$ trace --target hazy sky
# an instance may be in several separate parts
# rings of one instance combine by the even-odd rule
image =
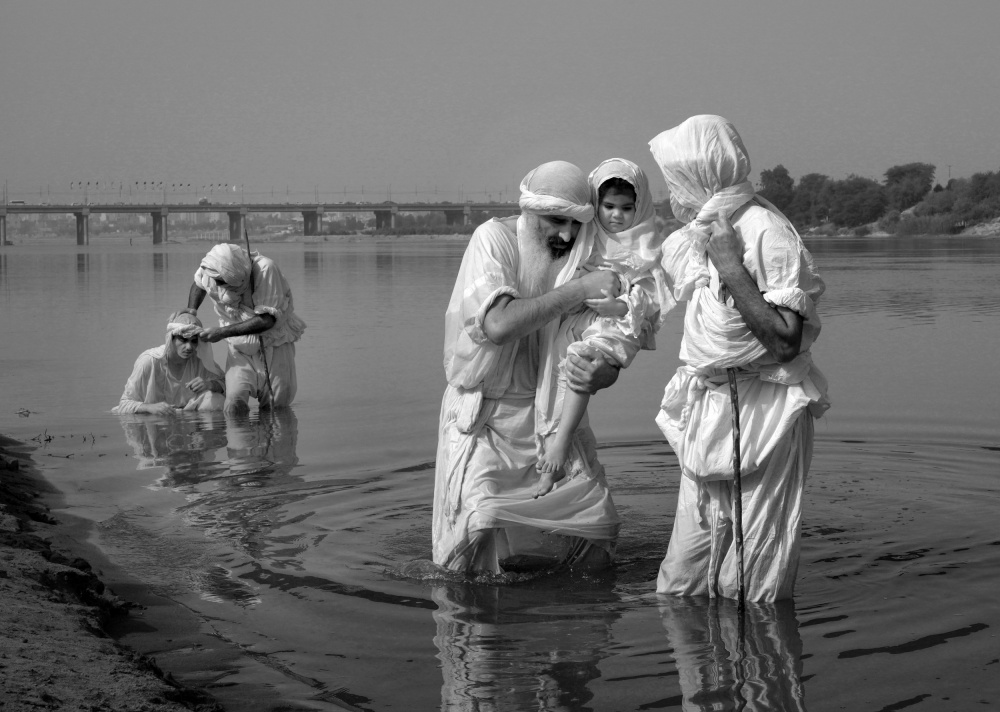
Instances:
[[[320,195],[364,189],[375,199],[460,190],[475,193],[509,191],[536,164],[560,157],[588,170],[608,156],[630,157],[646,169],[656,190],[664,187],[647,149],[649,139],[693,114],[716,113],[733,120],[749,149],[755,173],[782,163],[795,178],[814,171],[840,179],[853,172],[880,180],[889,166],[916,161],[937,165],[937,181],[960,177],[1000,168],[1000,2],[837,0],[833,2],[581,2],[559,1],[261,2],[255,0],[4,1],[0,14],[0,174],[10,193],[65,192],[74,181],[242,184],[248,193],[320,190]]]

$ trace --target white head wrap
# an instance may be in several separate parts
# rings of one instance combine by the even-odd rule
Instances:
[[[213,280],[221,278],[229,288],[237,293],[242,293],[249,284],[251,264],[250,257],[245,249],[237,245],[229,243],[222,243],[213,247],[202,260],[199,271]]]
[[[176,312],[169,317],[166,336],[165,353],[169,355],[176,353],[174,348],[173,337],[178,336],[188,339],[199,333],[203,327],[202,322],[195,316],[185,312]],[[199,339],[196,352],[198,358],[208,370],[219,375],[223,374],[214,361],[211,344]]]
[[[654,208],[652,196],[650,192],[646,175],[638,165],[626,159],[618,158],[611,158],[600,163],[589,175],[588,179],[591,191],[591,200],[595,206],[599,206],[599,189],[603,183],[612,178],[619,178],[624,180],[632,186],[636,195],[636,213],[632,226],[636,227],[654,217]]]
[[[645,173],[638,165],[626,159],[614,158],[603,161],[591,172],[588,179],[594,204],[599,207],[601,185],[613,178],[620,178],[632,186],[636,196],[636,213],[631,227],[609,236],[598,218],[595,222],[597,226],[598,239],[615,241],[633,253],[630,260],[633,267],[640,272],[649,274],[654,279],[656,303],[660,306],[660,313],[653,325],[654,331],[659,329],[667,313],[675,303],[671,295],[666,274],[660,265],[663,237],[655,226],[655,208]]]
[[[709,284],[709,273],[706,246],[710,236],[710,224],[721,215],[730,217],[747,202],[755,198],[755,190],[747,178],[751,169],[749,155],[735,127],[723,117],[711,115],[700,115],[689,118],[678,126],[663,132],[650,141],[650,150],[660,168],[670,193],[671,206],[676,218],[689,223],[679,231],[688,242],[688,259],[683,277],[675,284],[674,295],[678,300],[690,298],[693,289]]]
[[[558,215],[568,217],[583,223],[591,221],[594,215],[594,208],[590,201],[590,194],[586,177],[578,167],[565,161],[552,161],[541,165],[529,172],[521,182],[519,205],[522,210],[541,215]]]

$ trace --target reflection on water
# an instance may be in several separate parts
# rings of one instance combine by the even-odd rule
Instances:
[[[433,615],[438,628],[434,641],[438,649],[443,678],[441,710],[491,710],[516,712],[522,710],[588,710],[593,696],[589,684],[602,675],[597,664],[606,656],[611,637],[611,628],[618,615],[613,609],[601,610],[593,605],[598,602],[590,598],[587,610],[575,610],[565,603],[574,596],[550,584],[542,587],[455,585],[434,587],[432,595],[439,608]],[[615,600],[606,590],[598,599]]]
[[[681,708],[687,712],[706,712],[720,710],[745,710],[749,712],[806,712],[801,667],[802,648],[793,602],[786,601],[775,604],[747,604],[745,618],[741,626],[735,602],[708,598],[659,596],[660,614],[678,671],[682,697]]]
[[[1000,332],[1000,241],[927,238],[916,240],[812,240],[809,245],[827,282],[816,359],[834,387],[835,406],[817,425],[816,453],[806,487],[801,561],[794,608],[750,609],[742,657],[727,604],[661,600],[651,590],[671,529],[680,474],[676,459],[652,422],[664,385],[676,367],[681,318],[671,315],[655,352],[644,354],[590,409],[601,457],[623,523],[616,565],[605,577],[574,579],[555,574],[498,586],[433,582],[385,575],[429,554],[436,428],[442,388],[441,319],[462,254],[462,243],[417,244],[409,241],[266,246],[293,286],[310,329],[297,356],[301,389],[293,410],[228,419],[218,414],[186,414],[173,420],[108,415],[138,352],[162,341],[163,319],[183,305],[205,245],[45,247],[0,251],[0,403],[0,432],[37,445],[36,461],[64,496],[65,512],[95,521],[95,540],[117,570],[197,615],[214,644],[231,643],[236,663],[215,673],[213,693],[240,710],[328,708],[350,703],[361,709],[578,709],[599,712],[669,709],[802,709],[805,685],[811,711],[984,709],[1000,700],[995,634],[1000,621],[995,599],[1000,561],[997,527],[1000,374],[994,363]],[[207,678],[198,664],[167,666],[162,633],[125,638],[195,685]]]
[[[90,279],[90,274],[91,254],[84,252],[76,254],[76,277],[78,286],[85,288],[89,285]]]
[[[137,469],[162,468],[162,474],[149,486],[150,490],[165,489],[185,493],[186,503],[176,509],[185,523],[203,533],[210,540],[226,542],[251,560],[259,556],[271,526],[269,509],[296,499],[282,490],[297,480],[289,474],[298,461],[296,453],[297,421],[292,409],[280,409],[238,417],[226,417],[219,413],[187,413],[168,419],[139,415],[120,416],[125,435],[137,461]],[[208,600],[226,600],[245,606],[260,602],[245,581],[234,579],[232,568],[213,563],[202,565],[210,555],[206,551],[192,557],[192,550],[204,545],[185,541],[178,544],[181,557],[171,556],[163,564],[188,568],[187,579]],[[142,512],[123,512],[101,524],[106,538],[115,539],[130,554],[143,557],[171,546],[150,532],[141,530]],[[262,488],[280,493],[263,499],[258,494]]]

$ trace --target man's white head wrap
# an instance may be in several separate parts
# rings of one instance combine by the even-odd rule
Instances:
[[[678,126],[663,132],[650,141],[650,150],[660,168],[670,192],[671,205],[677,218],[687,223],[697,218],[710,224],[722,211],[728,216],[754,196],[754,188],[747,180],[751,168],[749,155],[733,124],[720,116],[700,115],[689,118]]]
[[[675,217],[688,223],[681,231],[689,244],[688,259],[684,277],[673,289],[676,299],[688,299],[695,288],[708,284],[709,274],[706,246],[710,237],[710,224],[721,215],[730,218],[743,205],[756,198],[761,205],[781,215],[779,211],[757,195],[748,178],[751,169],[749,155],[733,124],[720,116],[700,115],[689,118],[676,127],[663,132],[650,141],[650,150],[662,173],[670,193],[670,201]]]
[[[590,192],[586,176],[576,165],[563,161],[552,161],[539,166],[527,174],[520,184],[521,193],[519,201],[520,210],[540,215],[556,215],[568,217],[583,223],[591,221],[594,215],[594,208],[590,201]]]
[[[176,312],[168,318],[165,349],[166,354],[177,354],[174,346],[173,337],[178,336],[188,339],[200,333],[203,325],[198,317],[185,312]],[[221,371],[214,361],[211,343],[199,339],[196,349],[196,356],[209,371],[221,375]]]
[[[208,277],[214,280],[221,278],[231,290],[237,293],[242,293],[249,284],[251,264],[250,258],[246,250],[238,245],[227,243],[215,245],[202,259],[200,269]]]

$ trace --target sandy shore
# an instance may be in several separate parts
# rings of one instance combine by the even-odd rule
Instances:
[[[223,708],[207,694],[182,687],[159,669],[154,661],[117,643],[105,634],[107,624],[113,619],[128,615],[134,605],[112,594],[92,571],[89,563],[51,543],[58,526],[43,501],[54,493],[33,467],[28,446],[0,435],[0,637],[0,712],[51,710],[85,710],[97,712],[174,712],[182,710],[217,711]]]

